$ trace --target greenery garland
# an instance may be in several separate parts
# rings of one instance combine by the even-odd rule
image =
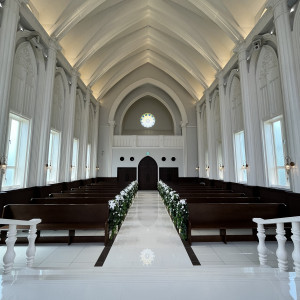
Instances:
[[[181,199],[178,193],[170,188],[170,187],[160,180],[157,185],[159,193],[162,198],[171,218],[180,235],[183,240],[187,240],[188,228],[188,210],[187,203],[186,199]]]
[[[108,205],[109,203],[109,234],[111,240],[117,233],[121,226],[121,225],[125,218],[129,209],[138,190],[138,182],[134,181],[123,190],[120,193],[120,195],[117,195],[114,200],[109,200]]]

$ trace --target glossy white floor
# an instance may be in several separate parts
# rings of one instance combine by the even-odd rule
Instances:
[[[193,249],[202,266],[192,266],[188,256],[167,213],[157,192],[139,192],[126,218],[103,267],[93,267],[103,249],[101,244],[74,244],[70,246],[60,245],[38,245],[34,268],[26,270],[24,261],[26,248],[22,246],[16,246],[16,269],[11,276],[2,276],[1,300],[70,299],[74,300],[81,299],[180,299],[184,298],[193,299],[264,299],[300,299],[300,283],[293,273],[278,273],[277,269],[259,267],[256,250],[257,244],[249,242],[242,243],[198,243],[193,245]],[[276,260],[274,253],[276,249],[276,243],[267,243],[270,250],[270,265],[276,267]],[[5,248],[0,247],[0,255],[4,254]],[[292,247],[289,243],[287,251],[292,252]]]

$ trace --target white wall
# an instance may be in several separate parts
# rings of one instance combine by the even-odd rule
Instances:
[[[141,148],[143,149],[113,148],[112,171],[112,176],[115,177],[117,176],[117,167],[134,167],[138,168],[139,162],[146,156],[148,151],[151,157],[157,162],[158,168],[163,167],[178,167],[179,176],[183,176],[183,149],[161,149]],[[166,157],[166,161],[164,163],[161,159],[162,157]],[[171,161],[171,157],[175,157],[177,161]],[[120,161],[120,157],[124,157],[125,159],[124,161]],[[134,157],[134,162],[130,161],[130,157]]]

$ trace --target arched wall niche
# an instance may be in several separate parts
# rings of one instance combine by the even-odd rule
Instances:
[[[207,129],[207,117],[206,108],[206,104],[203,104],[200,108],[200,119],[201,133],[202,131],[201,138],[201,142],[203,145],[204,152],[206,152],[208,149]]]
[[[154,98],[159,101],[163,105],[162,109],[166,108],[171,116],[173,125],[173,132],[169,134],[181,135],[181,115],[177,105],[175,102],[166,92],[159,88],[150,84],[145,84],[138,87],[129,93],[123,100],[120,104],[116,112],[115,117],[115,122],[116,124],[114,133],[120,135],[122,134],[122,126],[125,114],[129,110],[132,105],[135,105],[135,102],[144,97],[150,96]]]
[[[82,126],[81,122],[82,122],[83,105],[84,105],[83,100],[83,95],[81,90],[79,89],[77,89],[76,98],[75,110],[74,127],[74,138],[80,139],[81,137],[81,131]]]
[[[279,115],[283,114],[283,108],[282,95],[280,75],[279,66],[277,55],[275,51],[271,46],[264,45],[261,50],[257,61],[256,78],[258,98],[258,103],[260,119],[263,121],[273,118]]]
[[[294,53],[296,53],[295,57],[297,73],[298,73],[298,78],[300,78],[300,56],[296,54],[300,52],[300,7],[298,3],[298,5],[295,14],[294,24],[293,29],[292,35],[293,39]]]
[[[58,70],[56,73],[54,81],[53,100],[52,106],[51,121],[51,127],[56,130],[61,132],[63,130],[64,114],[64,110],[66,98],[67,81],[65,73],[63,70]]]
[[[30,43],[29,42],[25,42],[20,44],[16,50],[14,62],[11,87],[10,100],[10,110],[25,117],[29,118],[33,118],[34,116],[36,102],[37,84],[37,61],[34,52]]]
[[[93,140],[93,131],[95,119],[95,107],[93,103],[90,103],[89,110],[89,117],[88,134],[88,144],[92,144]]]
[[[212,103],[213,121],[212,128],[213,132],[210,134],[213,134],[213,141],[211,141],[211,145],[212,149],[210,155],[212,156],[210,160],[210,167],[212,172],[212,176],[214,176],[219,179],[223,179],[223,173],[224,172],[220,171],[220,168],[223,164],[223,147],[222,143],[221,124],[220,105],[219,90],[217,89],[213,92],[212,97]]]
[[[228,97],[229,95],[229,101],[231,109],[231,115],[232,129],[233,133],[236,133],[241,131],[244,130],[243,115],[242,102],[242,98],[240,82],[240,78],[237,70],[233,70],[230,74],[229,79],[227,83],[229,92]]]
[[[186,111],[180,99],[174,91],[168,86],[167,85],[152,78],[146,78],[139,80],[128,86],[124,88],[120,94],[118,95],[111,108],[109,113],[109,117],[108,119],[109,123],[111,123],[115,121],[115,119],[118,108],[122,102],[126,97],[127,96],[136,89],[144,85],[149,84],[158,88],[164,91],[175,103],[180,113],[180,117],[181,119],[184,123],[188,123],[188,120]]]
[[[164,101],[150,95],[145,95],[145,96],[133,100],[129,108],[123,113],[123,117],[121,121],[122,134],[127,135],[174,135],[174,119],[167,107],[164,105]],[[140,118],[143,113],[152,113],[155,117],[155,121],[154,127],[148,128],[143,127],[140,123]]]
[[[214,132],[216,141],[221,142],[221,123],[220,110],[219,91],[217,90],[215,90],[212,95],[212,106],[214,117]]]

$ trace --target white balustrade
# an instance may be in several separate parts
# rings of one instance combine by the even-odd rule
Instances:
[[[35,245],[37,226],[41,221],[41,219],[33,219],[29,221],[16,220],[10,219],[0,219],[0,225],[9,225],[9,228],[5,242],[6,242],[7,248],[6,252],[3,258],[3,273],[8,274],[13,270],[14,260],[16,255],[14,250],[14,246],[17,239],[17,225],[23,225],[30,227],[29,231],[28,240],[29,244],[26,252],[27,260],[27,267],[32,267],[35,255],[36,250]]]
[[[265,238],[266,238],[264,225],[269,225],[276,224],[276,239],[278,243],[278,247],[276,252],[279,270],[284,272],[288,270],[288,257],[285,245],[287,240],[285,236],[284,223],[292,223],[292,239],[294,246],[294,250],[292,256],[294,263],[294,267],[296,275],[300,277],[300,216],[297,217],[293,217],[272,219],[268,219],[254,218],[253,221],[258,224],[258,231],[257,235],[258,237],[259,243],[257,248],[259,257],[260,265],[265,266],[267,263],[267,249],[265,243]]]
[[[141,147],[172,148],[176,148],[183,149],[183,137],[181,136],[167,136],[159,135],[161,136],[151,135],[140,136],[138,135],[133,135],[129,136],[125,135],[114,135],[113,140],[113,147],[126,147],[124,148],[131,147]]]

